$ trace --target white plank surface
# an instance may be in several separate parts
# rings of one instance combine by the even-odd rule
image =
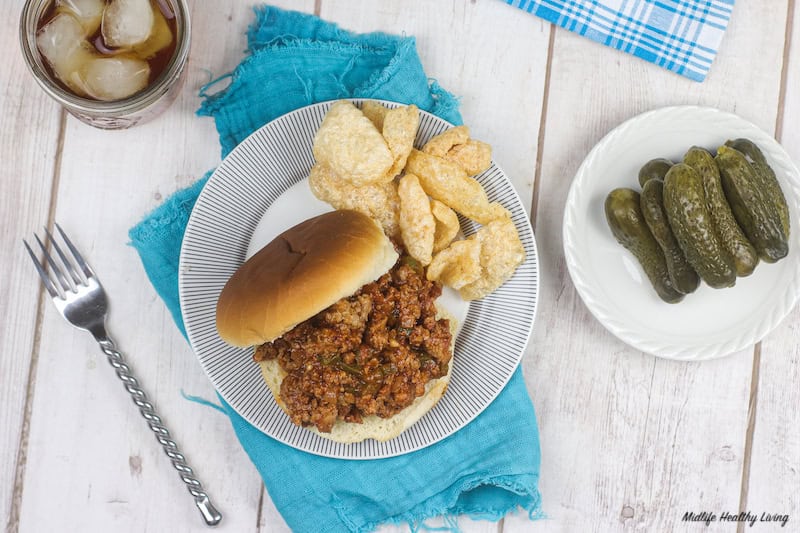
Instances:
[[[184,91],[164,116],[131,130],[115,132],[95,130],[71,118],[67,122],[56,218],[95,267],[111,298],[110,330],[218,508],[226,515],[221,531],[255,530],[262,482],[236,440],[227,418],[217,411],[182,399],[181,391],[215,400],[213,389],[146,278],[134,249],[127,245],[127,230],[172,192],[193,182],[219,162],[219,147],[213,121],[194,116],[200,102],[197,93],[201,85],[239,63],[246,47],[243,31],[252,19],[252,7],[239,2],[195,3],[192,15],[195,36]],[[39,394],[35,395],[20,525],[20,531],[206,531],[191,498],[89,334],[71,329],[48,303],[45,309],[38,377]],[[238,31],[218,31],[220,24]]]
[[[425,71],[461,99],[461,112],[476,137],[487,141],[528,207],[538,187],[535,221],[542,273],[539,314],[523,366],[540,424],[543,453],[541,489],[548,520],[533,524],[522,516],[509,516],[497,524],[458,520],[466,532],[683,530],[680,518],[688,510],[783,512],[800,521],[800,442],[797,310],[762,344],[751,448],[746,445],[754,352],[750,349],[718,361],[685,364],[658,360],[631,350],[605,331],[580,302],[566,272],[561,243],[561,218],[569,183],[586,153],[608,130],[632,115],[663,105],[693,103],[730,110],[772,132],[778,118],[787,0],[739,2],[708,81],[699,84],[559,29],[550,51],[551,26],[497,0],[391,0],[377,3],[366,0],[285,0],[271,3],[319,14],[354,32],[381,31],[414,35]],[[0,461],[0,514],[21,531],[205,531],[190,498],[88,334],[71,330],[47,301],[43,307],[40,342],[35,329],[38,285],[17,240],[47,221],[58,143],[59,111],[30,80],[17,54],[0,56],[0,104],[5,128],[0,128],[1,242],[12,253],[0,254],[0,267],[11,276],[11,290],[0,296],[0,311],[9,318],[0,330],[0,443]],[[95,266],[112,298],[111,330],[226,520],[223,531],[289,532],[222,413],[184,400],[180,391],[213,399],[213,389],[146,278],[134,250],[126,245],[128,228],[175,190],[194,181],[220,160],[213,120],[194,117],[199,86],[237,65],[246,46],[243,33],[253,17],[249,1],[192,2],[194,40],[185,90],[170,110],[153,122],[125,132],[102,132],[67,119],[54,214]],[[796,161],[800,158],[800,74],[800,35],[795,30],[788,58],[782,141]],[[30,441],[19,449],[31,357],[40,359],[31,394]],[[18,8],[2,5],[0,43],[15,50]],[[18,461],[22,468],[20,501],[11,501]],[[744,477],[747,500],[739,502]],[[404,531],[399,527],[383,527],[384,532]],[[709,530],[731,530],[713,523]]]
[[[783,322],[779,328],[762,343],[759,371],[757,403],[755,409],[751,459],[746,508],[760,517],[760,513],[789,515],[790,519],[785,529],[800,529],[800,435],[800,368],[800,311],[796,308]],[[800,160],[800,10],[795,2],[791,30],[790,53],[784,68],[785,82],[784,111],[780,119],[782,126],[778,139],[796,163]],[[792,231],[798,231],[800,221],[793,220]],[[779,525],[771,524],[769,530],[780,531]]]
[[[381,31],[415,36],[420,60],[426,72],[446,89],[460,98],[460,111],[473,136],[491,143],[494,158],[507,174],[520,194],[527,209],[532,195],[538,134],[549,33],[549,26],[538,18],[520,16],[520,11],[495,0],[463,1],[390,0],[380,2],[379,7],[369,0],[324,0],[321,5],[321,16],[355,32]],[[486,30],[485,24],[502,29],[506,36],[498,40],[495,33]]]
[[[606,332],[588,312],[572,286],[564,261],[561,240],[563,207],[571,179],[587,152],[605,133],[624,120],[646,110],[672,104],[703,104],[734,111],[771,131],[776,116],[784,33],[770,30],[784,23],[777,14],[769,20],[758,16],[762,9],[785,14],[786,2],[739,2],[708,81],[697,84],[559,29],[554,43],[536,229],[543,267],[542,304],[524,368],[539,417],[543,451],[542,492],[549,519],[535,525],[534,531],[606,531],[629,530],[668,531],[685,527],[679,521],[684,512],[692,510],[738,511],[748,404],[752,350],[747,350],[719,361],[687,364],[657,360],[632,350]],[[505,531],[525,531],[529,525],[512,518],[505,520]]]
[[[18,519],[13,499],[20,497],[23,458],[17,454],[22,433],[27,434],[24,420],[28,390],[35,389],[35,382],[29,382],[29,371],[36,358],[39,299],[39,281],[20,239],[24,237],[31,239],[33,231],[40,231],[48,219],[61,120],[61,110],[39,88],[27,69],[18,48],[19,7],[13,2],[3,2],[0,6],[0,49],[5,51],[0,57],[0,115],[2,119],[0,130],[0,248],[0,270],[3,274],[3,287],[0,291],[0,316],[4,316],[4,323],[0,330],[0,443],[0,516],[5,524],[14,525]],[[31,124],[36,124],[36,129],[27,127]]]

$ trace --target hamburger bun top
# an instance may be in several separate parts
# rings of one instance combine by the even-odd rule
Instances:
[[[216,324],[219,335],[227,343],[240,347],[258,345],[272,341],[341,299],[353,294],[364,285],[376,280],[393,266],[398,258],[397,252],[378,224],[364,214],[348,210],[340,210],[323,214],[305,221],[283,232],[243,264],[226,283],[218,299],[216,311]]]

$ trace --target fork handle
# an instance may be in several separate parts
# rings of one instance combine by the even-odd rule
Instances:
[[[202,515],[203,519],[208,526],[216,526],[221,521],[222,516],[213,505],[193,471],[171,437],[167,428],[135,378],[120,352],[116,348],[115,343],[108,337],[98,338],[98,343],[135,403],[141,414],[147,421],[156,438],[171,461],[173,466],[180,474],[180,478],[186,485]]]

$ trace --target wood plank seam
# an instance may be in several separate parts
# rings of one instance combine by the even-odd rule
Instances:
[[[534,179],[530,214],[530,218],[533,230],[536,231],[536,221],[541,175],[541,170],[545,139],[546,120],[547,116],[550,82],[555,34],[556,28],[554,24],[550,24],[550,32],[548,42],[548,47],[546,61],[545,76],[543,92],[543,99],[537,143],[537,151],[535,164]]]
[[[38,365],[44,312],[44,308],[49,298],[44,291],[44,287],[40,283],[37,295],[37,303],[36,323],[34,329],[34,338],[31,349],[30,359],[23,412],[23,419],[17,451],[10,510],[7,531],[12,533],[18,531],[27,457],[27,449]],[[48,209],[47,228],[53,228],[56,208],[66,127],[66,110],[60,108],[59,128],[56,143],[56,148]],[[45,236],[45,247],[50,248],[49,239]]]
[[[547,52],[545,66],[545,75],[543,87],[542,105],[537,140],[537,148],[534,172],[533,188],[531,201],[530,214],[531,225],[534,231],[536,230],[536,222],[539,193],[539,186],[541,178],[541,171],[544,148],[546,124],[547,115],[554,44],[556,26],[550,23],[549,31]],[[505,518],[503,517],[498,522],[498,533],[503,533],[505,526]]]
[[[785,32],[783,56],[781,72],[781,78],[779,90],[778,107],[776,118],[775,132],[774,132],[776,140],[781,141],[783,130],[785,103],[785,97],[787,88],[789,60],[793,30],[794,6],[796,0],[789,0],[787,10],[787,20]]]
[[[35,376],[38,365],[38,355],[41,338],[44,296],[44,287],[40,286],[37,295],[38,303],[37,307],[36,322],[34,329],[34,339],[31,350],[28,378],[26,388],[26,398],[23,407],[23,419],[17,451],[9,517],[6,527],[7,533],[16,533],[19,527],[20,511],[27,453],[27,445],[28,441],[33,398],[33,392],[35,388]]]
[[[748,407],[747,422],[742,470],[742,481],[740,494],[739,511],[744,512],[746,511],[749,486],[751,460],[752,453],[753,439],[755,426],[758,394],[760,359],[761,359],[761,344],[760,342],[755,345],[754,350],[753,365],[751,375],[751,383],[750,398]],[[737,533],[743,533],[745,522],[738,522]]]
[[[536,230],[536,224],[538,203],[545,138],[546,123],[548,107],[549,93],[556,28],[554,24],[550,24],[549,31],[547,52],[545,66],[545,75],[543,87],[542,106],[540,114],[540,120],[537,141],[537,148],[534,172],[533,188],[531,200],[530,215],[531,224],[534,231]],[[503,533],[505,526],[505,518],[503,517],[498,522],[498,533]]]
[[[263,509],[265,494],[265,485],[261,482],[258,501],[258,505],[256,518],[257,520],[256,525],[256,529],[259,533],[261,530],[261,524]]]
[[[748,424],[746,432],[739,509],[740,513],[746,511],[750,480],[750,470],[757,409],[759,386],[761,353],[762,343],[760,342],[755,345],[751,378],[751,391],[748,412]],[[787,4],[787,18],[784,39],[784,43],[776,120],[774,131],[775,139],[780,143],[783,131],[785,107],[785,98],[788,80],[788,70],[793,28],[794,6],[796,0],[789,0]],[[739,522],[736,533],[744,533],[744,522]]]

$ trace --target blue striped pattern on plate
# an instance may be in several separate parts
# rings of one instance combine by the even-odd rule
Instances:
[[[696,81],[704,81],[719,47],[733,8],[734,0],[504,0],[509,4],[540,17],[554,24],[603,44],[626,52]]]
[[[494,164],[475,178],[484,186],[490,201],[498,201],[509,210],[526,252],[526,260],[506,283],[487,297],[471,302],[455,344],[455,358],[448,390],[434,408],[398,437],[385,442],[369,440],[354,444],[337,443],[294,425],[276,403],[262,378],[258,365],[252,361],[253,349],[241,349],[229,346],[218,337],[215,324],[216,302],[224,284],[245,259],[252,235],[267,210],[288,188],[306,179],[314,162],[312,154],[313,137],[332,102],[325,102],[296,110],[271,122],[255,132],[233,150],[212,175],[195,204],[183,241],[179,271],[180,299],[189,340],[203,368],[222,397],[245,419],[260,430],[283,443],[311,453],[335,458],[366,459],[395,456],[428,446],[455,432],[483,411],[501,391],[517,367],[532,329],[537,304],[539,280],[537,250],[529,219],[514,188],[501,169]],[[420,110],[420,125],[414,145],[420,146],[452,125],[433,115]],[[461,218],[464,235],[475,233],[479,226],[470,219]],[[393,108],[400,104],[383,102]]]

